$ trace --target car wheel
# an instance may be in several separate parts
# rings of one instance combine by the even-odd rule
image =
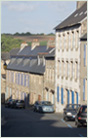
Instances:
[[[68,121],[68,119],[65,115],[64,120],[67,121]]]

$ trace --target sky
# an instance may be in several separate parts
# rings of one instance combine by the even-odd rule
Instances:
[[[1,33],[9,33],[13,34],[17,32],[22,33],[30,32],[33,33],[43,33],[47,34],[49,33],[53,33],[55,32],[54,27],[55,27],[59,24],[66,18],[74,11],[75,11],[76,7],[76,1],[2,1],[1,4]]]

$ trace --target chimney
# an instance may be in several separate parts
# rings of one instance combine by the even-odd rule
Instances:
[[[35,47],[40,45],[40,42],[39,44],[38,39],[34,39],[31,45],[31,47],[32,51]]]
[[[38,62],[38,65],[40,65],[40,61],[39,54],[37,58]]]
[[[76,8],[77,9],[78,9],[84,5],[87,1],[77,1]]]
[[[23,42],[20,47],[20,52],[22,50],[27,46],[29,45],[25,42]]]

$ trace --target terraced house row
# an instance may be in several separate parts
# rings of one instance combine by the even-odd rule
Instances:
[[[28,46],[27,44],[22,44],[20,50],[15,55],[11,55],[11,60],[7,67],[6,74],[6,99],[10,98],[11,97],[14,99],[24,99],[25,101],[26,106],[31,105],[33,105],[35,101],[40,100],[47,100],[52,102],[55,106],[56,113],[57,112],[62,112],[64,107],[68,104],[70,103],[75,104],[87,104],[87,2],[85,1],[78,1],[76,10],[70,16],[57,26],[55,27],[56,35],[55,48],[52,44],[50,45],[44,46],[40,46],[38,42],[37,41],[33,43],[32,42],[32,46]]]
[[[10,98],[17,99],[21,99],[25,100],[25,102],[26,106],[34,104],[35,101],[40,100],[50,100],[54,103],[54,65],[54,58],[55,48],[51,46],[39,46],[39,43],[37,42],[33,42],[31,47],[24,44],[22,44],[20,49],[16,55],[11,55],[11,60],[7,67],[6,75],[7,80],[6,81],[6,99]],[[52,84],[52,87],[50,87],[49,88],[48,83]],[[49,64],[50,61],[50,66]]]
[[[69,103],[74,104],[78,104],[87,103],[87,2],[85,1],[81,2],[77,2],[77,8],[75,12],[73,13],[65,20],[57,26],[55,27],[56,33],[56,41],[55,60],[55,98],[56,104],[55,102],[57,112],[62,112],[67,103],[68,105]]]

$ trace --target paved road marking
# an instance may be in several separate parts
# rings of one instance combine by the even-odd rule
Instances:
[[[72,128],[72,126],[68,124],[66,125],[71,128]]]
[[[62,118],[61,121],[65,123],[65,122]]]
[[[72,128],[72,126],[68,124],[62,119],[61,120],[62,122],[66,124],[69,128]]]
[[[83,135],[79,134],[80,137],[85,137]]]

